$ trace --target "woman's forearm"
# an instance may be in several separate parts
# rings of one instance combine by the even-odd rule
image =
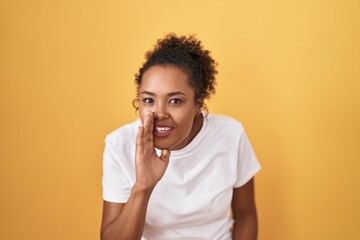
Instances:
[[[233,232],[233,239],[236,240],[257,240],[258,225],[256,212],[255,214],[247,215],[243,215],[235,216],[235,220]]]
[[[141,239],[143,233],[145,222],[146,213],[148,204],[152,191],[152,189],[148,190],[140,189],[134,186],[132,190],[128,201],[123,208],[117,217],[105,227],[101,235],[101,240],[137,240]]]

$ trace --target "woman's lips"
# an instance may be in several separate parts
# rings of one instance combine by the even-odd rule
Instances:
[[[155,137],[162,138],[166,137],[171,134],[171,132],[173,128],[169,127],[162,127],[158,126],[154,128],[154,133]]]

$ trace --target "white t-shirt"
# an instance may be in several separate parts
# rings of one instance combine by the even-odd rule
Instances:
[[[231,229],[233,222],[230,212],[233,189],[242,186],[252,178],[260,169],[260,165],[257,159],[241,123],[229,117],[211,114],[204,119],[202,128],[192,141],[182,149],[171,152],[169,165],[163,177],[153,191],[150,199],[147,212],[143,238],[148,240],[175,239],[231,239]],[[125,203],[130,195],[131,189],[135,182],[135,147],[137,127],[141,125],[140,119],[114,131],[106,137],[103,166],[103,199],[110,202]]]

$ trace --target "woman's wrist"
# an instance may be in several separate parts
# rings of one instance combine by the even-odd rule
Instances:
[[[135,183],[135,184],[132,189],[132,193],[136,194],[147,195],[151,195],[152,192],[155,186],[145,186],[141,184]]]

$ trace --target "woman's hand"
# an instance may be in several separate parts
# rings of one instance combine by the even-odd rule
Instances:
[[[166,149],[162,150],[160,156],[157,155],[155,151],[153,129],[154,131],[154,117],[152,113],[149,113],[145,115],[143,126],[139,127],[137,136],[136,149],[135,161],[136,171],[136,181],[135,185],[140,188],[145,189],[153,189],[158,182],[163,176],[168,165],[169,161],[170,154],[170,150]]]

